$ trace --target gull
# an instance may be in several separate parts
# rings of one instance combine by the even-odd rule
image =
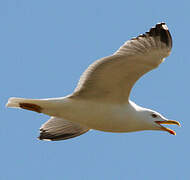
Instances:
[[[81,77],[76,88],[73,93],[64,97],[57,98],[35,99],[17,98],[13,97],[8,99],[7,107],[20,108],[33,111],[51,116],[51,118],[41,126],[39,140],[49,140],[53,141],[69,139],[78,136],[87,132],[91,129],[107,132],[113,132],[117,133],[130,132],[149,130],[155,130],[166,131],[173,135],[177,134],[173,130],[163,126],[162,124],[180,125],[179,121],[169,120],[159,113],[153,110],[142,107],[129,100],[129,96],[132,88],[138,79],[146,73],[158,67],[171,52],[172,44],[172,38],[166,24],[162,22],[157,24],[147,32],[137,37],[125,42],[115,53],[107,57],[102,58],[96,61],[88,67]]]

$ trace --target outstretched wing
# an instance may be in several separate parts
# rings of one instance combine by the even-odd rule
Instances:
[[[168,29],[165,23],[159,23],[148,32],[139,36],[128,41],[122,46],[113,55],[101,59],[96,61],[88,67],[81,77],[79,81],[78,85],[71,97],[87,99],[92,99],[95,101],[99,101],[117,103],[123,103],[128,102],[130,92],[133,86],[138,79],[143,75],[156,67],[163,62],[163,59],[169,55],[172,47],[172,39]]]
[[[62,118],[52,117],[48,120],[48,121],[41,126],[40,131],[40,135],[38,138],[41,140],[48,140],[53,141],[64,140],[76,137],[76,136],[80,136],[90,130],[89,129],[80,125],[80,124],[68,121]]]

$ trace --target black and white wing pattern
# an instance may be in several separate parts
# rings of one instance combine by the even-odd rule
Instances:
[[[76,137],[76,136],[80,136],[90,130],[89,129],[77,123],[68,121],[62,118],[55,117],[51,117],[48,121],[43,124],[40,129],[40,135],[38,138],[41,140],[46,140],[53,141],[64,140]]]
[[[122,46],[112,55],[101,59],[96,61],[88,67],[81,77],[79,81],[78,85],[75,90],[71,97],[87,99],[92,99],[96,101],[112,103],[123,103],[128,102],[129,97],[131,89],[137,80],[146,73],[158,67],[163,61],[163,59],[169,55],[172,47],[172,38],[168,29],[165,23],[160,23],[153,27],[147,32],[139,36],[128,41]]]

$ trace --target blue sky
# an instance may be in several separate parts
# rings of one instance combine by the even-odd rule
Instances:
[[[189,167],[190,156],[189,133],[190,122],[189,113],[190,72],[189,49],[189,35],[190,25],[189,20],[190,14],[189,9],[190,3],[186,1],[167,1],[163,0],[157,1],[125,1],[119,0],[115,1],[99,0],[94,1],[84,0],[79,1],[49,0],[7,0],[0,2],[0,64],[0,73],[1,91],[0,112],[1,116],[0,127],[0,137],[1,141],[0,152],[1,166],[0,180],[7,180],[17,179],[22,180],[32,180],[36,179],[45,180],[107,180],[127,180],[153,180],[168,179],[177,180],[181,179],[190,180]],[[172,53],[159,68],[145,75],[135,86],[130,97],[139,105],[156,110],[171,119],[180,120],[182,128],[172,127],[178,134],[173,136],[163,132],[156,132],[152,131],[131,133],[115,134],[95,131],[91,131],[81,136],[66,141],[54,142],[44,142],[36,139],[39,127],[47,120],[47,116],[23,110],[4,108],[9,97],[19,97],[36,98],[59,97],[72,93],[82,72],[95,60],[113,53],[127,40],[147,31],[157,23],[162,21],[166,22],[173,37],[173,46]]]

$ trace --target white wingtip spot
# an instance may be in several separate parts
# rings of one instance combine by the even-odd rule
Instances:
[[[164,24],[162,25],[163,29],[168,30],[168,28],[166,24]]]
[[[53,141],[50,139],[41,139],[39,137],[36,139],[40,140],[47,141]]]

